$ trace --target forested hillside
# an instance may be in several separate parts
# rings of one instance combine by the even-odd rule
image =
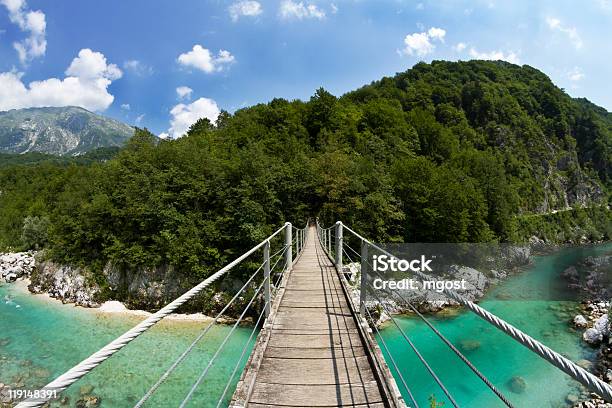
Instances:
[[[597,216],[587,230],[589,240],[610,239],[609,191],[612,185],[612,114],[584,100],[572,99],[545,75],[532,67],[489,61],[451,62],[437,61],[420,65],[337,98],[320,88],[308,102],[277,99],[229,114],[223,111],[216,124],[201,119],[180,140],[156,142],[155,136],[141,129],[113,160],[88,164],[11,165],[0,169],[0,246],[47,246],[52,257],[61,262],[90,265],[96,271],[110,261],[130,267],[172,265],[195,280],[206,275],[289,220],[301,224],[310,216],[319,216],[325,225],[339,219],[378,241],[518,241],[537,231],[539,223],[562,218],[533,216],[576,207],[586,207]],[[24,219],[28,218],[28,233],[23,235]],[[574,226],[569,226],[565,238],[570,239]]]

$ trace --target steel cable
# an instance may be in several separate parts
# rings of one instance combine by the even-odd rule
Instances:
[[[183,400],[179,406],[179,408],[184,408],[191,399],[196,390],[207,375],[210,369],[221,352],[229,339],[244,317],[263,287],[265,282],[269,278],[265,278],[258,288],[249,302],[235,323],[230,331],[226,336],[214,354],[211,358],[207,366],[202,372],[196,381],[192,386],[190,390]]]

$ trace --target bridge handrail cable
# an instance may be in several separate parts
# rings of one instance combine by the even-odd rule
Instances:
[[[524,346],[587,387],[591,391],[598,394],[608,401],[612,401],[612,386],[606,383],[594,375],[520,330],[507,322],[452,290],[444,288],[442,293],[464,306],[484,320],[494,326],[520,343]],[[320,240],[323,232],[334,229],[346,230],[363,243],[397,260],[396,256],[381,248],[339,221],[334,226],[326,228],[317,227]],[[413,273],[422,281],[430,281],[435,279],[419,270]],[[342,249],[342,239],[335,238],[335,243]],[[342,237],[342,233],[336,235]],[[340,255],[340,266],[342,261]]]
[[[54,390],[58,394],[86,375],[99,365],[174,311],[208,287],[258,250],[264,248],[264,274],[268,274],[262,283],[264,287],[265,304],[270,305],[271,290],[269,277],[274,268],[269,268],[270,258],[280,256],[274,266],[276,266],[284,254],[285,262],[283,273],[290,268],[292,264],[293,254],[299,255],[304,245],[305,233],[307,226],[303,229],[298,229],[288,222],[265,239],[213,274],[188,291],[123,334],[43,387],[40,391],[49,390]],[[15,408],[30,408],[39,407],[48,402],[50,398],[43,397],[27,399],[17,404]],[[270,241],[285,231],[285,245],[271,257],[270,253]],[[165,379],[165,372],[160,381],[149,390],[152,394]],[[240,293],[245,290],[252,280],[251,278],[230,302],[230,305]],[[147,393],[136,406],[138,407],[151,396]],[[178,358],[182,361],[189,352],[189,348]],[[291,236],[294,229],[297,231],[295,239]],[[253,278],[260,271],[261,267],[250,277]],[[41,392],[38,395],[50,395],[49,393]],[[229,307],[228,303],[222,311],[226,311]],[[170,373],[175,369],[174,365],[170,368]],[[268,308],[263,306],[267,316]],[[218,321],[219,314],[212,322]],[[294,243],[297,250],[294,252]],[[253,304],[253,298],[249,305]],[[267,281],[269,285],[264,285]]]

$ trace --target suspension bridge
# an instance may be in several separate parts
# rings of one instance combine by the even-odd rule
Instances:
[[[210,380],[209,374],[231,338],[250,312],[255,315],[249,338],[245,343],[220,396],[206,396],[206,406],[260,407],[419,407],[410,387],[410,378],[402,374],[394,355],[378,331],[373,314],[383,311],[388,315],[405,341],[405,353],[414,353],[441,392],[453,407],[458,408],[459,404],[453,395],[453,384],[445,384],[442,376],[434,370],[389,309],[389,298],[411,310],[488,388],[498,399],[501,406],[513,407],[511,400],[505,395],[407,299],[398,292],[374,290],[365,273],[360,274],[360,298],[354,299],[345,273],[344,262],[361,265],[362,272],[370,265],[368,254],[375,252],[395,257],[339,221],[327,229],[313,222],[301,229],[287,223],[261,242],[187,292],[45,386],[32,397],[17,404],[18,408],[45,406],[53,396],[65,390],[146,331],[220,279],[238,269],[248,260],[261,256],[259,267],[246,278],[243,285],[215,317],[206,324],[190,344],[149,388],[134,407],[155,406],[151,398],[193,351],[204,342],[212,327],[240,301],[242,311],[181,400],[175,402],[178,407],[192,406],[202,384]],[[444,295],[500,330],[604,399],[612,402],[612,387],[592,374],[530,336],[452,290],[444,290]],[[420,271],[414,271],[416,279],[432,281],[432,277]]]

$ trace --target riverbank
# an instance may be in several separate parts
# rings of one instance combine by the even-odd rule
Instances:
[[[580,313],[573,318],[572,324],[582,335],[582,340],[597,351],[597,357],[593,372],[605,382],[612,383],[612,327],[610,319],[610,313],[612,306],[612,250],[608,253],[595,257],[588,257],[575,265],[571,266],[564,271],[563,276],[567,282],[569,287],[577,291],[578,295],[583,299],[580,306]],[[594,395],[588,396],[582,395],[582,402],[576,404],[573,408],[612,408],[612,403],[607,403]]]
[[[128,309],[122,302],[116,301],[107,301],[97,307],[90,307],[73,304],[74,308],[79,308],[97,313],[140,317],[146,318],[154,314],[147,311],[135,309]],[[30,292],[31,281],[27,278],[21,278],[11,283],[5,285],[10,285],[23,294],[28,294],[39,298],[49,302],[58,302],[64,304],[70,304],[54,297],[47,293],[34,293]],[[213,317],[200,313],[185,314],[173,313],[164,318],[173,321],[188,321],[201,322],[212,321]],[[230,323],[231,319],[224,318],[216,321],[221,324]]]

